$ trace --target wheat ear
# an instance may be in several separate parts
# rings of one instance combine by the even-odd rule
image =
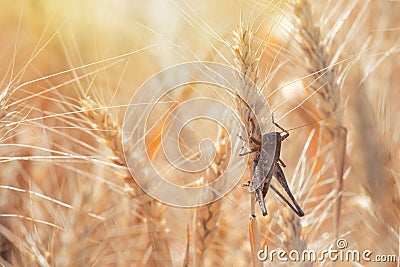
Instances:
[[[227,229],[229,226],[227,220],[221,208],[223,202],[221,199],[206,206],[197,208],[195,212],[194,240],[195,250],[196,252],[194,266],[216,266],[226,261],[225,256],[229,255],[227,250],[225,249],[227,234],[228,236]],[[229,137],[223,129],[222,127],[218,127],[218,130],[216,142],[216,154],[213,163],[208,170],[208,177],[207,182],[210,183],[219,178],[227,167],[229,159],[230,147]]]
[[[262,134],[260,130],[260,126],[253,112],[256,112],[261,109],[259,99],[261,92],[254,86],[257,82],[259,77],[259,57],[253,47],[254,43],[254,38],[252,30],[241,23],[238,28],[234,33],[234,41],[235,43],[233,47],[236,68],[243,76],[239,77],[240,87],[238,94],[248,101],[248,106],[244,105],[240,99],[235,99],[238,113],[245,127],[248,136],[252,136],[261,141]],[[255,205],[257,205],[253,193],[251,196],[251,212],[249,222],[249,228],[251,251],[254,265],[261,263],[255,257],[256,254],[261,244],[260,241],[260,235],[255,216]],[[248,164],[252,163],[259,152],[249,154]],[[250,168],[250,177],[253,177],[253,172]],[[255,144],[249,147],[249,149],[255,148]],[[253,111],[248,108],[250,107],[255,108]]]
[[[336,235],[338,235],[341,209],[343,185],[344,161],[346,150],[347,129],[343,126],[343,117],[340,112],[342,103],[340,96],[340,91],[339,80],[337,71],[331,63],[332,57],[326,44],[323,40],[321,30],[312,11],[310,2],[307,0],[296,0],[294,3],[294,12],[297,19],[296,25],[299,37],[299,44],[309,67],[309,77],[306,89],[310,95],[316,94],[314,98],[320,118],[327,118],[324,122],[326,124],[329,136],[333,137],[335,145],[334,149],[336,173],[336,196],[335,229]]]
[[[138,213],[142,219],[142,223],[146,225],[150,240],[150,244],[152,251],[150,255],[149,264],[161,265],[165,266],[172,265],[172,261],[169,250],[168,240],[166,235],[167,231],[163,214],[164,209],[162,204],[155,200],[144,194],[135,182],[133,178],[127,170],[124,154],[122,146],[122,130],[119,125],[113,118],[106,107],[99,102],[87,97],[81,99],[81,108],[93,129],[95,129],[99,137],[99,141],[112,151],[111,161],[125,168],[126,170],[122,176],[125,182],[129,185],[132,190],[128,191],[129,195],[135,200],[135,198],[141,199],[138,202]]]

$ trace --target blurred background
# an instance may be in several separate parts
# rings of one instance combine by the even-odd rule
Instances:
[[[337,238],[347,239],[349,249],[370,250],[375,254],[399,255],[399,148],[400,125],[397,119],[399,90],[399,25],[400,3],[396,1],[327,1],[320,3],[311,0],[217,1],[177,1],[150,0],[89,1],[2,0],[0,14],[0,264],[6,266],[243,266],[263,264],[255,258],[253,245],[273,249],[321,251],[336,243]],[[129,101],[143,82],[158,72],[176,64],[198,60],[222,63],[244,71],[246,62],[252,62],[257,66],[253,73],[280,125],[293,131],[282,145],[281,157],[287,166],[284,170],[291,189],[306,215],[298,219],[272,191],[266,197],[269,216],[263,217],[256,205],[257,225],[249,219],[251,203],[247,188],[237,185],[225,198],[204,207],[182,209],[162,204],[145,194],[128,171],[122,143],[122,121]],[[237,136],[230,136],[217,124],[199,121],[183,132],[179,144],[188,156],[198,157],[198,144],[204,137],[211,137],[216,145],[216,156],[209,170],[192,175],[176,173],[162,154],[161,136],[168,124],[160,124],[149,131],[145,144],[152,162],[172,178],[185,184],[201,185],[214,181],[224,172],[231,153],[239,141]],[[204,94],[194,84],[165,97],[176,104]],[[300,266],[375,266],[373,262],[302,262]],[[221,99],[236,109],[235,102],[216,88],[209,87],[205,96]],[[163,122],[171,115],[168,108],[155,111],[153,116]],[[241,183],[251,179],[248,169]],[[240,38],[239,30],[246,31],[247,37]],[[380,266],[397,266],[393,261]],[[238,56],[238,48],[248,52]],[[221,119],[227,128],[232,123]],[[274,262],[277,266],[293,264]],[[175,113],[172,119],[180,119]]]

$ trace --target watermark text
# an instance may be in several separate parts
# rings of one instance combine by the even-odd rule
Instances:
[[[369,249],[362,250],[352,249],[347,249],[348,245],[346,239],[338,239],[335,246],[332,245],[327,249],[322,250],[318,252],[314,250],[306,249],[302,251],[294,250],[287,251],[282,249],[275,249],[271,250],[266,246],[262,249],[258,251],[257,256],[260,261],[281,262],[323,262],[327,261],[336,262],[398,262],[398,256],[392,254],[384,255],[376,255]]]

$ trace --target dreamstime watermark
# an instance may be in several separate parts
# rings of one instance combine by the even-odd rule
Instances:
[[[399,258],[395,255],[376,255],[369,249],[362,250],[352,249],[348,249],[348,243],[346,239],[338,239],[335,245],[330,245],[328,249],[318,251],[307,249],[300,251],[292,249],[294,250],[287,251],[282,249],[271,250],[266,246],[257,252],[257,256],[260,261],[279,262],[324,262],[328,261],[335,262],[397,262]]]
[[[184,156],[180,147],[180,135],[184,127],[198,119],[206,119],[221,124],[228,133],[232,144],[238,141],[238,129],[242,129],[242,124],[235,108],[214,98],[206,97],[210,92],[207,87],[215,87],[235,97],[240,96],[243,102],[253,113],[258,121],[262,133],[272,129],[272,124],[268,120],[268,114],[271,114],[267,102],[261,94],[257,95],[257,105],[254,105],[254,94],[240,95],[241,88],[244,84],[257,90],[258,86],[241,73],[229,66],[211,62],[191,62],[170,67],[152,76],[137,90],[130,102],[126,112],[123,127],[123,142],[124,154],[128,168],[138,185],[150,196],[166,204],[181,207],[194,207],[208,204],[221,198],[237,185],[246,170],[246,160],[238,155],[238,151],[231,151],[228,164],[224,172],[210,183],[200,186],[188,186],[175,184],[164,174],[160,172],[160,168],[149,154],[147,144],[155,140],[145,140],[151,137],[150,131],[158,127],[162,129],[161,138],[163,156],[172,167],[186,175],[189,181],[192,174],[204,171],[213,163],[216,153],[215,145],[212,140],[204,138],[199,145],[199,159],[189,159]],[[176,106],[171,106],[171,110],[166,110],[167,114],[179,114],[179,118],[170,120],[168,127],[163,127],[163,121],[151,117],[162,105],[166,105],[165,99],[175,101]],[[205,97],[198,97],[179,102],[171,97],[176,89],[181,89],[186,86],[197,89],[196,94]],[[223,118],[227,111],[233,116],[229,125],[223,125]],[[259,116],[261,107],[263,111],[263,118]],[[264,166],[268,168],[272,166]]]

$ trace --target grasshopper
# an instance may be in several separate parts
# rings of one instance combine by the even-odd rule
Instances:
[[[245,152],[240,152],[239,155],[243,156],[251,153],[258,152],[252,163],[253,177],[252,181],[244,185],[249,186],[249,192],[255,194],[255,197],[260,206],[263,216],[268,215],[264,199],[268,192],[269,188],[276,192],[281,199],[300,217],[304,216],[304,212],[298,204],[291,192],[287,183],[284,172],[281,167],[286,167],[285,163],[280,159],[281,143],[289,136],[289,132],[276,123],[272,117],[273,124],[279,128],[283,132],[271,132],[262,135],[262,142],[256,139],[252,135],[249,140],[258,146]],[[271,184],[272,176],[276,178],[288,195],[294,205],[294,206]],[[274,150],[275,154],[271,154]]]

